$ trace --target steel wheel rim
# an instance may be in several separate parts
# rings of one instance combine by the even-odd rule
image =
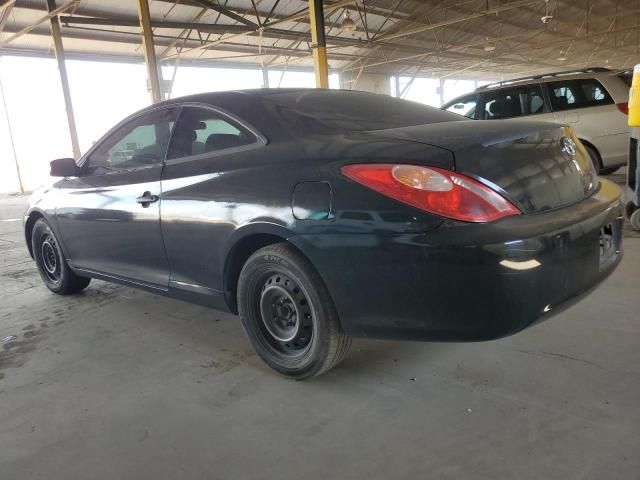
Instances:
[[[266,276],[262,284],[258,301],[259,313],[262,321],[261,329],[268,344],[282,354],[289,356],[297,356],[305,353],[310,347],[313,336],[313,315],[311,306],[303,289],[289,276],[285,274],[272,272]]]
[[[44,272],[48,279],[54,282],[60,281],[61,261],[55,239],[50,235],[46,233],[41,242],[41,256]]]

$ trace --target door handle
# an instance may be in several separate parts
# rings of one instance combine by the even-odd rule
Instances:
[[[153,203],[159,200],[160,197],[157,195],[152,195],[149,191],[145,191],[142,196],[136,198],[137,203],[141,204],[144,208],[148,207],[150,203]]]

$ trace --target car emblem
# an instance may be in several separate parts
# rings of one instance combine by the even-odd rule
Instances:
[[[571,139],[567,137],[562,137],[561,142],[561,150],[571,156],[575,156],[576,152],[576,146],[575,142]]]

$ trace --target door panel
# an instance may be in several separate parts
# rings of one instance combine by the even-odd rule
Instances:
[[[97,144],[82,161],[80,177],[64,180],[59,188],[56,214],[59,227],[70,263],[76,267],[163,289],[168,289],[169,270],[160,227],[161,182],[162,167],[173,127],[180,107],[162,107],[145,112],[125,121]]]
[[[176,127],[162,175],[162,215],[161,222],[164,241],[171,270],[170,286],[207,295],[215,295],[223,289],[221,278],[224,265],[221,250],[237,227],[269,211],[251,201],[256,187],[244,183],[242,168],[254,164],[264,141],[247,127],[222,113],[209,108],[190,106],[185,106]],[[246,202],[237,201],[246,196]]]
[[[562,112],[556,112],[554,115],[556,121],[561,123],[572,124],[577,124],[580,120],[580,111],[564,111]],[[574,126],[576,125],[571,125]]]
[[[59,228],[72,265],[81,268],[159,287],[166,288],[168,282],[169,270],[160,229],[160,201],[143,204],[137,202],[137,198],[148,192],[153,195],[160,195],[160,185],[161,165],[122,174],[97,175],[66,180],[59,190],[57,216]]]

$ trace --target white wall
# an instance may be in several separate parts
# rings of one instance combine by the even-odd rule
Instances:
[[[444,79],[442,97],[440,94],[440,79],[433,77],[419,77],[399,76],[399,91],[404,93],[402,98],[426,104],[431,106],[438,107],[452,99],[465,94],[472,92],[478,87],[490,82],[490,80],[484,79],[452,79],[448,78]],[[394,96],[398,96],[395,79],[392,75],[390,79],[391,93]]]
[[[364,91],[373,93],[391,95],[391,89],[389,79],[389,75],[365,73],[358,75],[357,72],[352,71],[352,72],[342,74],[342,85],[344,89]]]
[[[63,100],[60,92],[60,85],[55,60],[8,57],[2,57],[0,61],[0,75],[3,85],[7,110],[10,120],[17,157],[20,164],[25,189],[32,189],[48,179],[48,163],[51,159],[72,155]],[[4,110],[0,114],[1,147],[0,145],[0,168],[2,172],[0,179],[0,191],[18,191],[18,182],[15,170],[13,154],[10,145]],[[1,104],[0,109],[5,110]]]

